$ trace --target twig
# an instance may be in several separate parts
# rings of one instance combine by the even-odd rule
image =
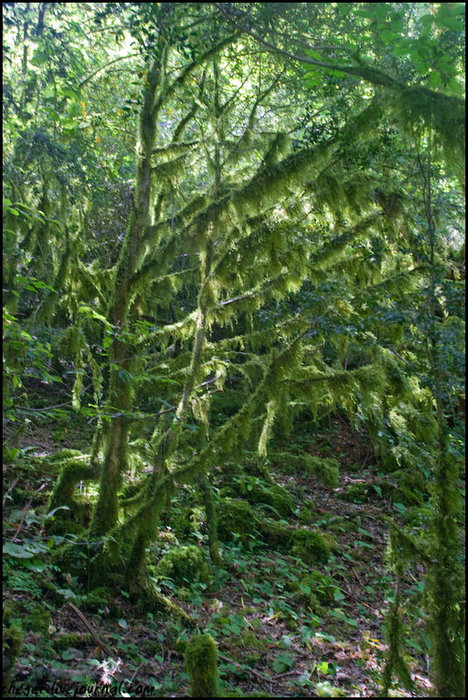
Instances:
[[[130,684],[132,684],[138,673],[143,666],[144,666],[145,662],[142,662],[135,670],[130,679]]]
[[[243,665],[222,654],[218,653],[218,657],[231,664],[238,667],[244,671],[248,670],[248,671],[256,676],[263,681],[270,682],[271,678],[267,677],[250,667],[247,668]]]
[[[44,488],[46,484],[44,482],[39,488],[35,490],[33,494],[23,509],[22,517],[18,526],[13,536],[10,540],[11,543],[16,539],[23,526],[26,515],[35,495],[39,492]]]
[[[130,675],[130,670],[123,662],[100,638],[90,622],[87,619],[83,613],[72,603],[68,601],[67,604],[78,616],[91,634],[97,645],[109,656],[117,661],[119,661],[122,669],[126,674]]]
[[[282,678],[291,675],[299,675],[303,673],[303,671],[295,670],[294,671],[290,671],[279,674],[273,676],[268,680],[273,680]]]
[[[6,492],[2,503],[3,507],[5,506],[6,500],[8,496],[14,488],[18,482],[19,481],[19,477],[16,477],[9,486]]]

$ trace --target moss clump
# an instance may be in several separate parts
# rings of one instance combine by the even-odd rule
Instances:
[[[5,608],[3,612],[3,626],[2,649],[3,677],[3,690],[4,694],[8,694],[15,663],[20,654],[23,642],[23,630],[17,625],[11,623],[12,608]]]
[[[259,524],[259,529],[265,542],[266,542],[272,546],[281,549],[288,549],[291,542],[292,532],[287,526],[273,520],[265,518]]]
[[[244,543],[249,542],[250,536],[255,533],[258,520],[251,506],[245,500],[226,498],[219,503],[218,508],[218,535],[221,541],[226,542],[231,541],[233,533],[238,534],[240,540]]]
[[[336,488],[339,484],[339,464],[337,460],[332,458],[318,457],[307,453],[297,454],[286,452],[280,452],[273,455],[273,463],[286,473],[291,473],[302,472],[308,474],[315,474],[327,487]]]
[[[79,481],[86,480],[96,480],[98,476],[98,468],[89,463],[89,457],[76,450],[68,449],[59,450],[52,458],[52,464],[61,467],[60,473],[57,479],[55,487],[50,497],[48,511],[59,509],[47,524],[48,532],[59,533],[67,530],[69,520],[74,521],[82,526],[88,526],[91,514],[91,504],[85,499],[75,499],[76,486]],[[62,525],[62,521],[67,524]]]
[[[299,512],[298,517],[300,523],[306,525],[310,525],[313,520],[314,516],[313,509],[308,505],[303,504],[300,508]]]
[[[34,632],[41,632],[45,634],[48,634],[49,625],[51,624],[51,613],[47,610],[40,606],[34,607],[24,621],[25,628],[26,628]]]
[[[293,496],[284,488],[276,484],[267,485],[263,483],[258,479],[250,477],[242,482],[241,495],[253,504],[265,504],[271,506],[282,516],[286,516],[290,514],[294,508],[295,504]]]
[[[210,634],[201,634],[193,637],[188,644],[185,653],[185,666],[190,678],[190,691],[192,697],[217,697],[218,681],[217,658],[217,649],[215,641]]]
[[[209,584],[211,578],[209,568],[201,549],[195,545],[178,546],[171,550],[161,558],[155,568],[155,573],[161,576],[165,576],[171,578],[178,585],[201,581]]]
[[[301,559],[306,563],[310,564],[319,563],[324,563],[328,561],[330,554],[330,544],[325,536],[319,532],[302,529],[293,531],[291,541],[290,554]]]

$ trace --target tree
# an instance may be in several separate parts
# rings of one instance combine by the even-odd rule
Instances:
[[[146,551],[157,532],[159,520],[184,483],[195,482],[207,515],[212,558],[220,564],[215,503],[207,476],[247,440],[264,456],[278,421],[284,429],[305,409],[319,418],[338,408],[369,429],[378,455],[387,469],[419,473],[426,455],[435,454],[433,528],[438,554],[432,574],[434,595],[440,600],[443,580],[456,558],[456,544],[442,557],[442,543],[456,536],[443,530],[449,498],[441,484],[454,486],[458,464],[447,460],[447,413],[454,408],[458,385],[441,394],[452,359],[438,355],[439,337],[445,334],[458,349],[458,323],[451,312],[439,323],[439,291],[456,254],[444,248],[445,232],[436,235],[428,183],[440,191],[454,228],[459,216],[447,193],[460,169],[461,100],[458,76],[461,72],[460,5],[398,8],[388,5],[237,3],[76,4],[72,9],[18,3],[6,9],[8,55],[11,62],[6,81],[7,287],[11,380],[10,417],[22,417],[15,404],[39,329],[46,354],[35,370],[40,374],[54,362],[54,381],[62,380],[65,361],[74,366],[73,407],[97,422],[92,449],[84,462],[75,455],[64,456],[62,477],[54,490],[51,506],[66,502],[75,481],[100,478],[88,535],[96,550],[89,573],[95,582],[117,577],[124,560],[126,583],[135,591],[147,590]],[[148,466],[135,485],[126,479],[129,463],[137,455]],[[424,192],[412,169],[431,154]],[[429,298],[431,324],[425,326],[423,307],[412,302]],[[337,482],[337,470],[315,465],[328,482]],[[423,243],[422,198],[430,243]],[[447,640],[455,631],[451,621],[438,638]],[[432,428],[422,441],[421,414]],[[223,391],[233,403],[223,412],[220,399]],[[135,160],[127,154],[135,127]],[[437,605],[439,622],[450,617]],[[131,70],[137,76],[133,84],[124,79]],[[12,364],[18,346],[23,360]],[[451,659],[458,669],[458,646]],[[459,605],[452,595],[450,611]]]

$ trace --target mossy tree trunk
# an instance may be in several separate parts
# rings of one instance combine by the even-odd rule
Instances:
[[[98,500],[93,515],[90,531],[93,536],[102,536],[116,525],[118,514],[118,493],[121,483],[121,477],[126,464],[129,423],[129,413],[132,407],[133,386],[132,379],[133,354],[135,350],[125,339],[125,332],[129,330],[129,312],[131,301],[131,280],[138,267],[141,258],[145,229],[150,224],[152,199],[152,171],[151,156],[156,137],[158,110],[154,107],[167,52],[156,49],[156,55],[151,61],[146,76],[139,122],[136,154],[137,168],[135,191],[126,235],[115,273],[114,286],[107,318],[114,328],[116,337],[109,350],[109,362],[110,374],[108,396],[108,404],[111,408],[112,414],[106,438],[106,446]]]
[[[431,142],[429,137],[428,159],[425,180],[425,201],[431,272],[428,294],[430,321],[427,343],[427,351],[436,413],[438,452],[435,457],[432,505],[431,550],[431,562],[428,568],[429,628],[432,645],[432,673],[436,694],[441,697],[465,697],[465,655],[464,648],[463,583],[457,518],[461,511],[461,499],[457,484],[459,465],[450,453],[449,430],[445,416],[447,408],[444,404],[445,391],[443,372],[444,362],[439,326],[440,322],[436,314],[437,299],[436,288],[438,283],[435,253],[436,232],[432,201]]]

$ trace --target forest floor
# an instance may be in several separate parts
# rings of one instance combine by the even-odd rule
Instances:
[[[47,467],[49,457],[61,447],[83,448],[90,443],[89,425],[63,419],[41,422],[33,417],[23,433],[15,438],[11,427],[6,430],[6,445],[16,440],[15,468],[4,469],[4,541],[19,547],[29,543],[35,556],[6,556],[4,596],[24,634],[23,647],[15,667],[11,697],[24,696],[26,687],[36,696],[70,696],[100,696],[111,694],[107,682],[130,690],[129,696],[181,697],[189,694],[188,677],[184,670],[184,646],[195,630],[211,632],[218,645],[220,693],[226,696],[330,696],[375,697],[381,695],[381,679],[385,656],[383,621],[394,586],[392,575],[385,563],[388,527],[384,516],[398,514],[398,507],[379,489],[378,473],[367,436],[354,430],[345,418],[338,416],[312,436],[306,424],[297,436],[298,447],[318,456],[335,457],[340,461],[340,487],[328,489],[312,475],[283,473],[278,468],[271,471],[274,480],[295,497],[298,512],[306,506],[311,514],[310,525],[330,534],[335,543],[328,561],[313,568],[253,537],[248,547],[237,540],[223,546],[225,568],[218,570],[212,585],[195,584],[180,588],[162,583],[161,591],[175,601],[193,618],[194,626],[164,614],[140,613],[125,590],[89,606],[76,589],[72,576],[59,592],[64,597],[60,602],[41,584],[54,578],[58,561],[51,565],[39,514],[45,512],[54,477]],[[414,686],[412,693],[395,683],[391,695],[425,697],[432,691],[417,629],[422,623],[416,607],[408,621],[415,631],[406,640]],[[316,568],[321,572],[316,591],[310,591],[300,580]],[[405,581],[409,597],[421,586],[417,571]],[[203,532],[197,532],[192,540],[204,547]],[[278,440],[275,449],[291,448]]]

